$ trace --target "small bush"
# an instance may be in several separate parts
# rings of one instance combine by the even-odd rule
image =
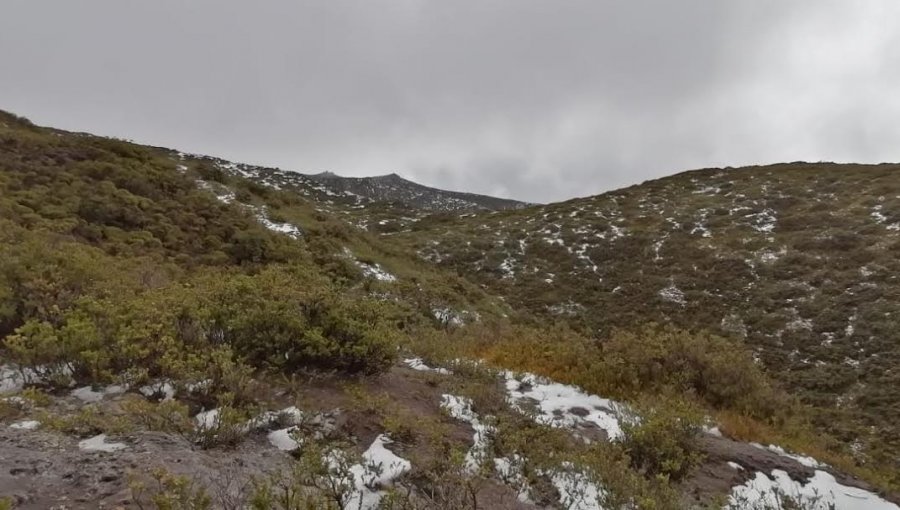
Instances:
[[[676,399],[670,399],[664,404],[657,403],[638,406],[640,418],[625,419],[622,424],[623,434],[622,444],[633,468],[649,477],[663,476],[674,481],[681,480],[697,465],[702,461],[703,457],[697,441],[701,430],[702,415],[695,406]]]
[[[133,501],[141,510],[145,510],[147,504],[158,510],[207,510],[212,508],[212,500],[203,486],[199,485],[186,476],[178,476],[160,468],[152,471],[153,484],[149,486],[132,474],[129,485]]]

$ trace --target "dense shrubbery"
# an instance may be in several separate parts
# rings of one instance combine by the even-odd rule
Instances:
[[[662,394],[670,392],[693,395],[717,409],[731,409],[762,418],[773,416],[788,401],[771,387],[766,377],[746,349],[735,341],[705,333],[692,333],[671,327],[648,326],[636,331],[619,331],[601,345],[603,360],[601,368],[620,391],[634,396],[639,393]]]
[[[400,333],[397,325],[404,312],[393,304],[341,296],[322,281],[296,274],[289,269],[272,267],[254,275],[230,274],[226,271],[202,275],[130,296],[82,297],[55,317],[31,317],[3,342],[11,361],[47,372],[41,376],[58,381],[69,374],[82,381],[111,379],[114,375],[142,369],[141,377],[186,377],[214,373],[213,368],[233,357],[255,367],[289,372],[309,368],[371,373],[384,369],[393,359]]]
[[[630,400],[645,394],[672,394],[697,400],[714,409],[728,409],[765,419],[769,419],[790,411],[790,402],[783,393],[772,387],[767,378],[744,347],[735,341],[706,333],[693,333],[668,326],[649,325],[639,329],[617,331],[604,340],[590,340],[565,327],[543,330],[499,323],[472,326],[455,334],[455,342],[449,347],[436,345],[456,352],[434,354],[446,356],[469,354],[505,367],[531,371],[562,381],[573,383],[598,394]]]
[[[0,338],[4,359],[32,370],[30,374],[52,384],[66,385],[72,379],[82,382],[107,381],[123,376],[133,383],[156,377],[205,380],[227,387],[245,367],[290,373],[299,370],[333,370],[374,374],[392,362],[409,311],[391,301],[376,301],[341,286],[354,282],[354,274],[319,263],[340,251],[340,242],[314,245],[266,230],[244,207],[219,203],[211,193],[198,190],[189,172],[180,171],[167,153],[118,141],[91,137],[57,136],[39,129],[9,129],[9,122],[22,123],[11,117],[0,132],[4,149],[0,154]],[[227,180],[218,168],[201,160],[194,171],[206,179],[222,182]],[[240,189],[254,197],[268,194],[257,184],[245,183]]]

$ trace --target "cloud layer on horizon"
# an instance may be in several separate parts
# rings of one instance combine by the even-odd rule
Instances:
[[[238,2],[232,0],[158,1],[88,0],[81,2],[13,1],[0,6],[0,106],[45,125],[91,132],[310,173],[327,170],[346,175],[371,175],[395,172],[428,185],[542,202],[592,194],[691,168],[801,160],[876,162],[900,159],[900,3],[888,0],[861,3],[810,0],[668,1],[618,1],[464,0],[449,2],[414,0],[355,2],[350,0]]]

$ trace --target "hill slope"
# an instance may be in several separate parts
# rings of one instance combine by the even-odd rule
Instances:
[[[877,457],[900,472],[900,377],[900,257],[900,165],[797,164],[688,172],[593,197],[519,211],[448,220],[419,222],[405,237],[425,259],[453,269],[507,298],[514,307],[528,311],[539,321],[563,321],[590,335],[605,338],[613,329],[651,321],[669,322],[691,329],[705,329],[737,338],[749,346],[771,375],[818,409],[816,422],[848,443],[864,458]]]

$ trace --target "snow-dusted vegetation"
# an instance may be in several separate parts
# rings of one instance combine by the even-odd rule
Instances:
[[[360,180],[304,175],[34,126],[2,113],[0,164],[0,452],[0,509],[10,501],[43,509],[84,502],[107,507],[175,500],[199,508],[356,508],[447,509],[528,507],[581,509],[734,505],[739,498],[806,500],[812,492],[841,509],[859,501],[890,508],[898,485],[893,460],[896,316],[892,275],[900,271],[892,251],[900,197],[892,168],[810,166],[693,172],[590,198],[539,206],[424,189],[395,176]]]

